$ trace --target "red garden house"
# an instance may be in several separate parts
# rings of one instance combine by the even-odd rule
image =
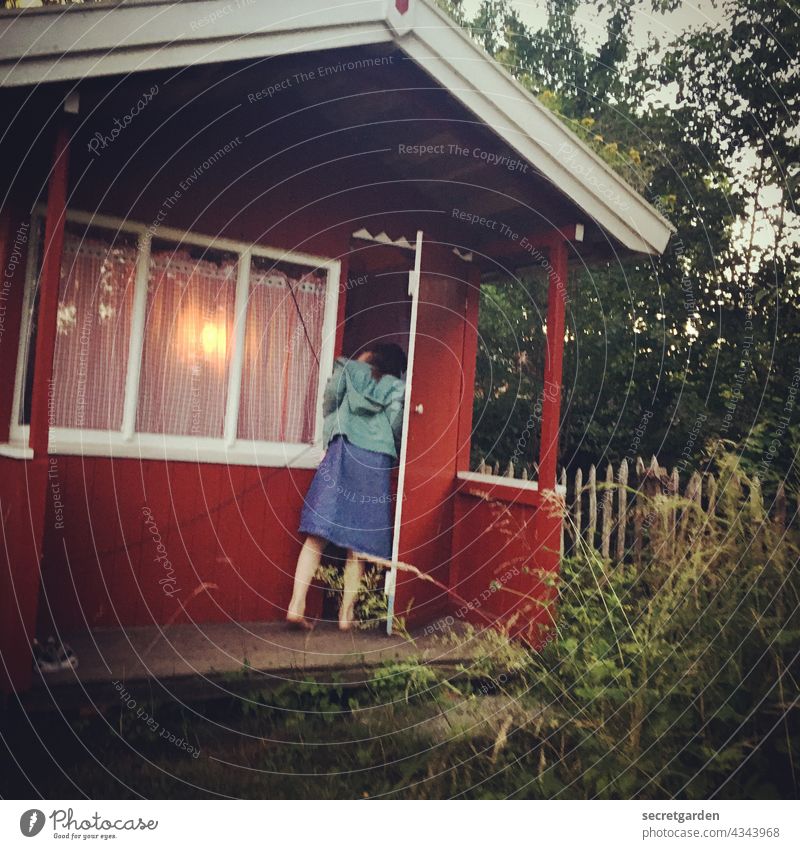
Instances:
[[[321,451],[321,394],[336,354],[351,354],[376,338],[400,342],[410,363],[395,529],[396,557],[435,577],[440,586],[398,572],[395,607],[420,624],[451,613],[484,591],[513,552],[535,567],[507,578],[511,594],[494,593],[480,613],[533,628],[537,615],[524,602],[546,592],[536,571],[558,569],[560,520],[545,504],[556,492],[567,265],[664,250],[671,226],[428,0],[346,3],[297,0],[291,5],[203,0],[175,3],[149,1],[0,12],[0,96],[7,126],[3,141],[0,232],[0,511],[3,539],[0,591],[0,646],[7,689],[28,686],[34,633],[169,623],[280,620],[290,595],[300,509]],[[469,471],[480,280],[534,265],[545,269],[549,282],[537,481],[513,480]],[[512,517],[513,533],[500,533],[495,505]]]

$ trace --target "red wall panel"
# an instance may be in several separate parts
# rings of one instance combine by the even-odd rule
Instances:
[[[459,436],[459,415],[462,393],[464,346],[464,326],[470,265],[455,257],[451,247],[429,236],[423,241],[415,358],[410,403],[403,523],[400,539],[400,559],[416,567],[447,587],[451,560],[453,509],[453,482],[457,471]],[[401,616],[413,601],[409,617],[410,622],[428,621],[450,606],[447,591],[430,582],[413,577],[407,572],[398,572],[396,611]]]
[[[40,610],[40,629],[65,629],[174,622],[281,619],[288,601],[295,562],[300,546],[296,531],[303,499],[313,474],[311,470],[260,469],[241,466],[60,456],[56,458],[64,511],[63,529],[56,527],[52,498],[48,503],[44,537],[43,604]]]
[[[538,493],[528,491],[508,492],[506,487],[498,488],[459,480],[456,490],[453,538],[453,569],[450,574],[455,618],[485,626],[492,622],[538,647],[552,634],[552,617],[555,592],[549,577],[557,572],[559,561],[560,519],[541,506]]]
[[[0,476],[2,483],[0,496],[0,692],[25,689],[30,683],[32,658],[29,646],[34,635],[33,630],[38,600],[39,584],[40,543],[41,539],[47,469],[44,461],[24,463],[15,459],[0,458]]]
[[[14,390],[24,289],[25,275],[31,231],[29,216],[13,212],[7,207],[0,211],[0,442],[8,441],[11,410]]]

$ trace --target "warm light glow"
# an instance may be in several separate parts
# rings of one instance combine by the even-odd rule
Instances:
[[[203,347],[203,353],[208,357],[217,356],[224,359],[226,338],[225,328],[211,322],[207,321],[203,326],[200,336],[200,342]]]

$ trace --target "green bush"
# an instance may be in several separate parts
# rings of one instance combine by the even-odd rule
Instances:
[[[800,640],[798,560],[800,549],[797,533],[777,527],[764,513],[757,486],[741,472],[734,460],[727,456],[722,462],[717,513],[712,519],[684,499],[659,497],[650,504],[654,515],[665,522],[673,510],[686,511],[678,543],[654,540],[649,560],[639,566],[603,562],[595,551],[584,548],[562,565],[558,610],[558,638],[532,659],[529,674],[548,701],[537,784],[541,796],[622,797],[628,796],[705,798],[714,793],[744,797],[770,797],[796,791],[797,701],[797,651]]]

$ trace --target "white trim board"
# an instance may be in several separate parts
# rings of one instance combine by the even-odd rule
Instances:
[[[207,463],[259,467],[284,467],[315,470],[322,458],[323,452],[321,444],[296,444],[237,440],[231,448],[221,439],[184,436],[136,433],[129,441],[120,432],[84,430],[64,428],[51,428],[48,455],[91,456],[179,462]]]
[[[398,30],[392,0],[294,0],[289,17],[284,4],[260,2],[238,8],[223,0],[196,0],[190,3],[139,2],[116,5],[86,4],[0,14],[0,87],[34,85],[45,82],[79,80],[90,77],[259,58],[320,50],[393,42],[498,136],[609,234],[631,251],[653,254],[663,253],[674,227],[619,176],[429,0],[410,0],[406,26]]]
[[[34,451],[26,445],[8,442],[10,443],[0,443],[0,457],[15,459],[27,460],[34,459]]]
[[[539,487],[537,481],[514,478],[491,474],[487,474],[471,471],[461,471],[457,473],[457,479],[485,485],[497,485],[504,486],[521,490],[538,491]],[[556,492],[562,495],[566,495],[566,487],[560,484],[556,484]]]

